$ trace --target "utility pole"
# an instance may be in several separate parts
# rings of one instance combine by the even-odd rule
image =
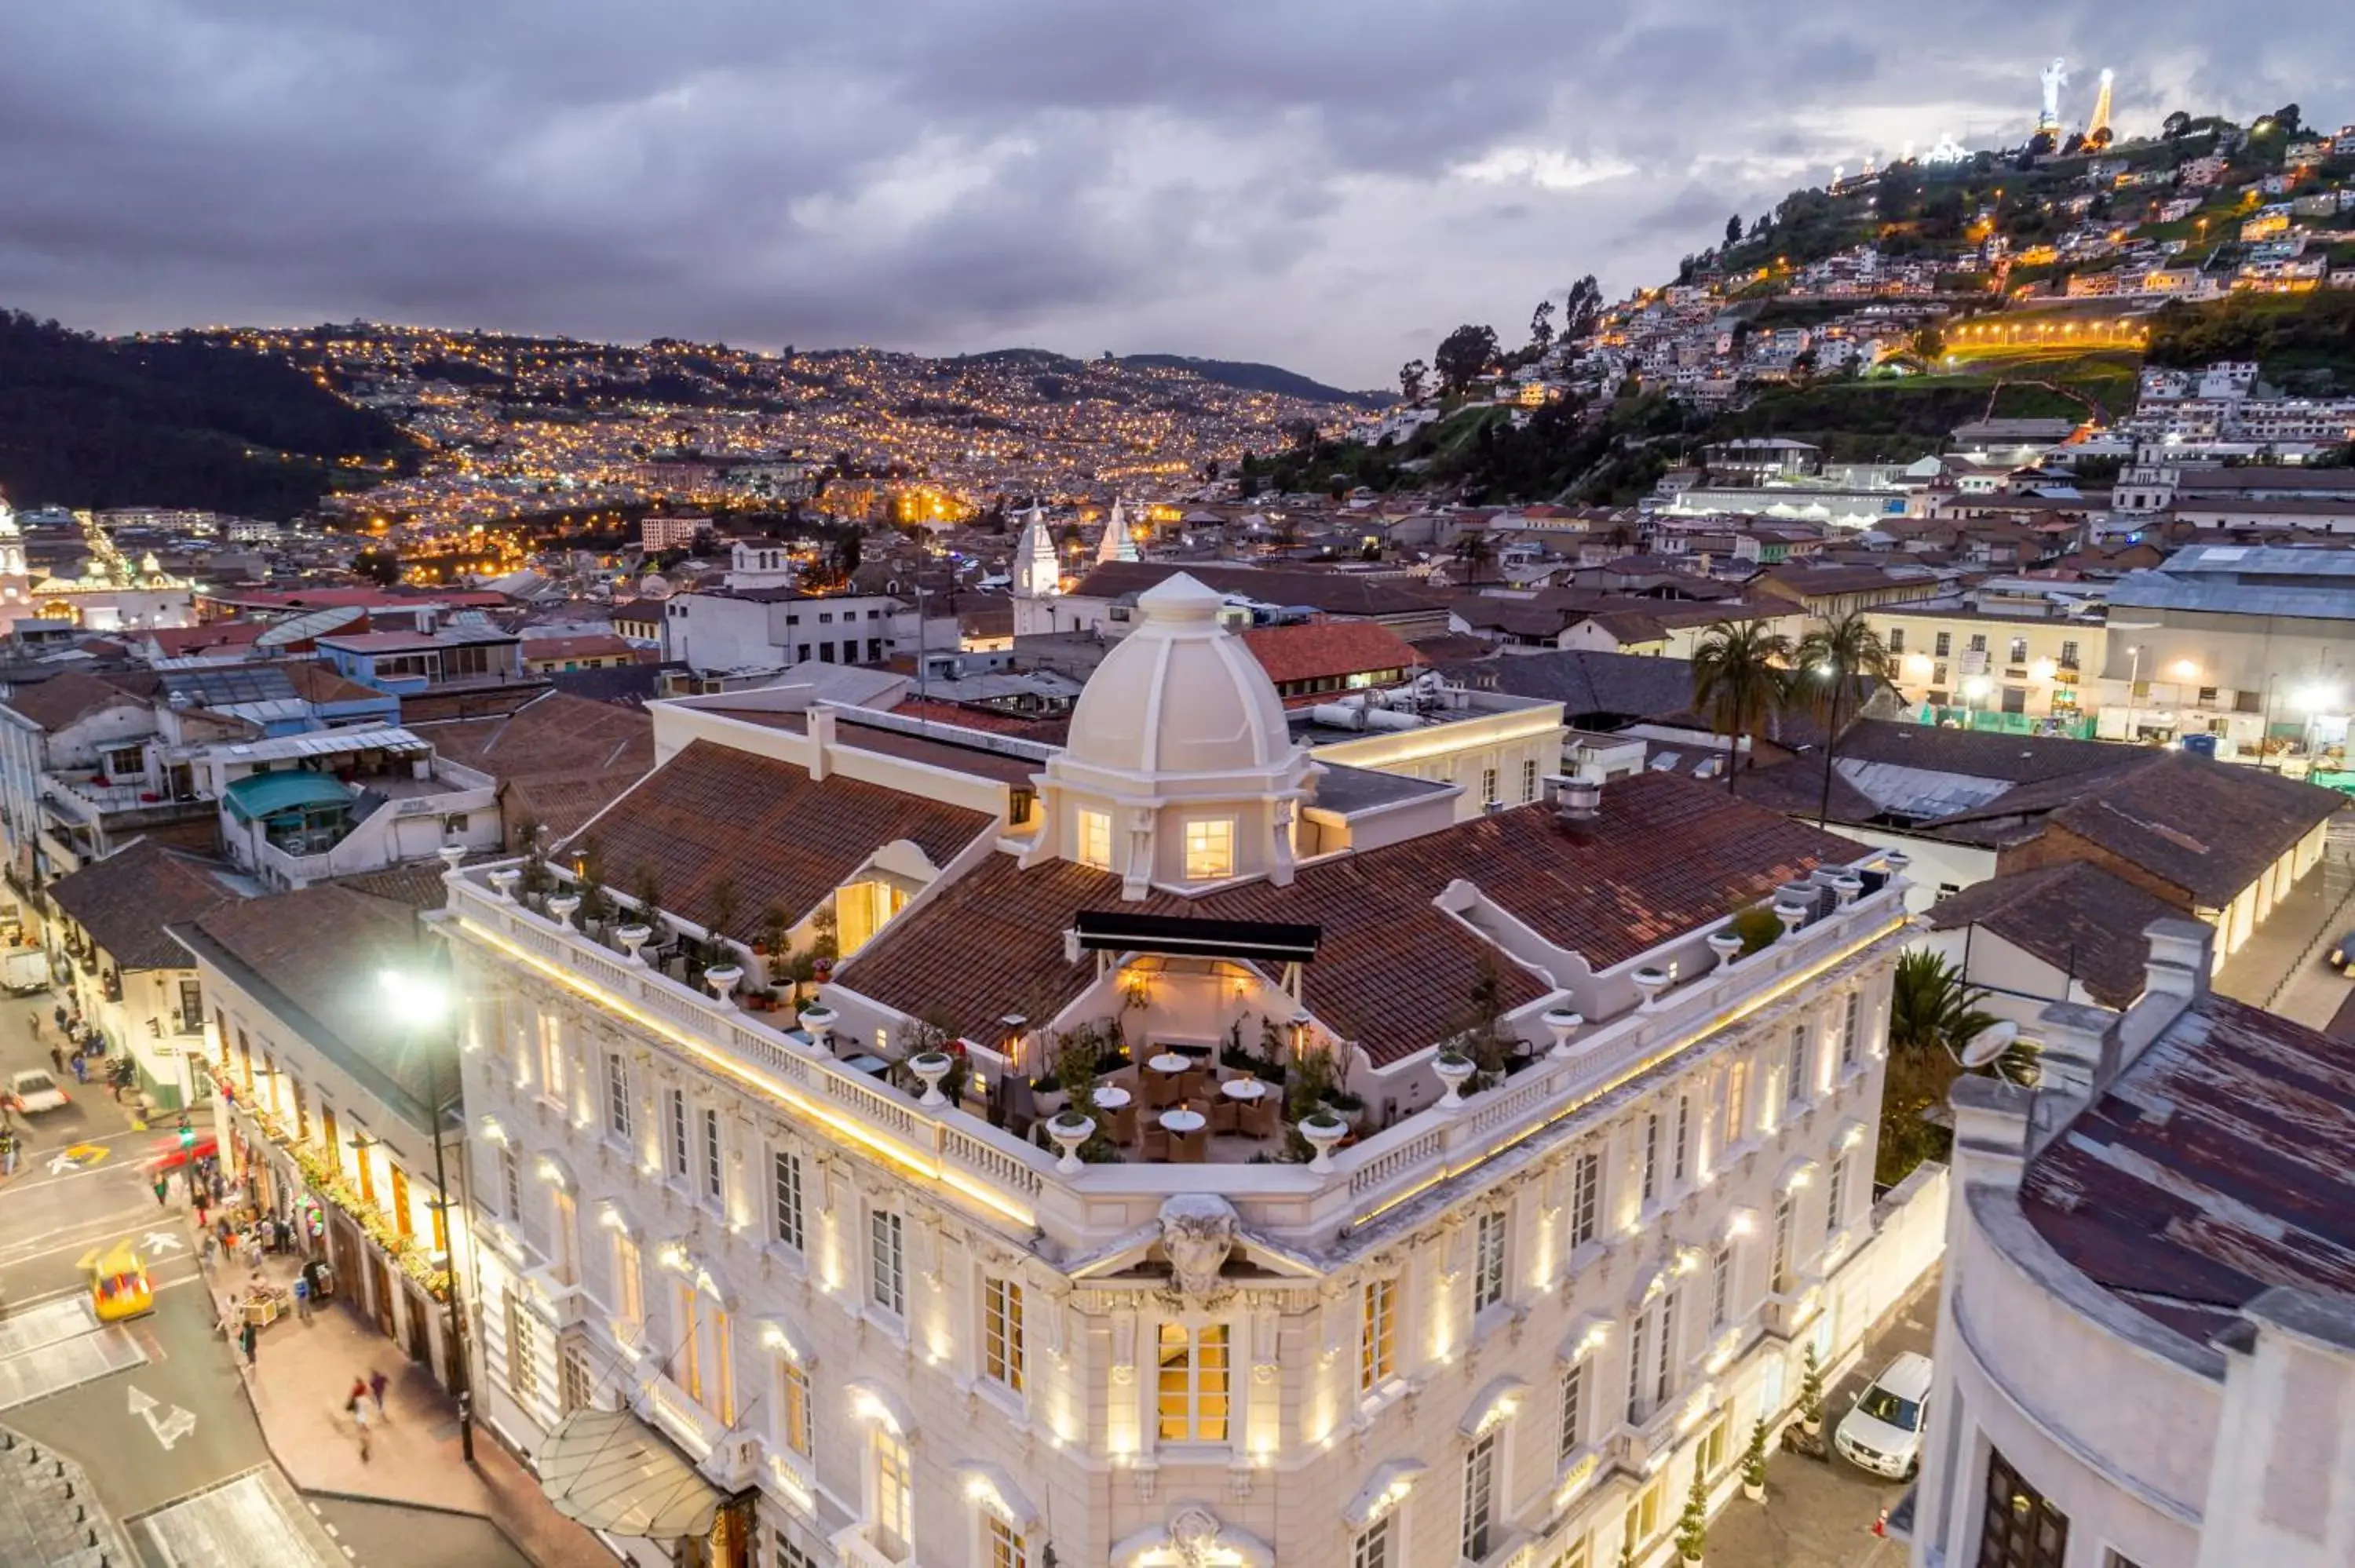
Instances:
[[[463,1460],[471,1466],[475,1462],[471,1405],[471,1360],[466,1349],[454,1236],[450,1213],[453,1205],[446,1171],[443,1134],[453,1100],[441,1096],[441,1069],[438,1060],[432,1060],[429,1078],[435,1099],[432,1143],[443,1266],[447,1283],[448,1343],[445,1356],[457,1411]]]

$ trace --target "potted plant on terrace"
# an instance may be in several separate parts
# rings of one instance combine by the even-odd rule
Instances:
[[[1676,1552],[1680,1563],[1696,1566],[1702,1562],[1709,1520],[1707,1483],[1700,1465],[1696,1462],[1687,1500],[1675,1534]]]
[[[1825,1403],[1821,1364],[1814,1343],[1811,1339],[1803,1347],[1803,1361],[1800,1400],[1800,1419],[1803,1431],[1812,1439],[1820,1434],[1825,1414]]]
[[[1742,1463],[1742,1485],[1744,1497],[1752,1502],[1764,1502],[1766,1493],[1768,1424],[1763,1414],[1755,1421]]]

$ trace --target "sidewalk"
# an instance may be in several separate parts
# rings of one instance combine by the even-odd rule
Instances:
[[[614,1568],[617,1559],[589,1532],[555,1512],[535,1481],[478,1422],[475,1431],[476,1465],[470,1469],[462,1457],[454,1404],[428,1372],[362,1318],[357,1308],[338,1299],[304,1319],[290,1314],[261,1331],[254,1368],[245,1375],[245,1386],[272,1453],[291,1480],[304,1491],[471,1514],[490,1520],[539,1568]],[[370,1425],[370,1459],[360,1459],[355,1425],[343,1408],[352,1382],[380,1369],[389,1376],[385,1417]],[[222,1295],[248,1277],[244,1266],[215,1264],[207,1274],[217,1309]],[[264,1258],[263,1274],[282,1286],[291,1284],[298,1260],[290,1255]]]
[[[101,1563],[130,1564],[139,1561],[123,1529],[100,1505],[80,1467],[12,1431],[0,1427],[0,1563],[53,1565],[57,1568],[98,1568]]]

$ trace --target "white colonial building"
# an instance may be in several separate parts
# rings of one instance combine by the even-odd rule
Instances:
[[[1457,821],[1455,786],[1320,763],[1292,741],[1269,679],[1217,620],[1218,598],[1182,576],[1142,596],[1139,624],[1092,677],[1063,749],[854,709],[730,709],[722,697],[655,705],[660,766],[547,863],[453,874],[448,925],[462,980],[484,1417],[529,1457],[559,1504],[642,1563],[1063,1568],[1603,1568],[1632,1533],[1636,1563],[1662,1564],[1696,1467],[1721,1500],[1752,1423],[1791,1410],[1803,1344],[1837,1366],[1937,1252],[1945,1184],[1934,1167],[1876,1205],[1871,1178],[1891,969],[1904,935],[1902,863],[1673,776],[1645,775]],[[797,1014],[765,982],[817,960],[820,1000]],[[1774,939],[1744,952],[1730,916],[1771,907]]]
[[[2355,1139],[2355,1046],[2207,991],[2212,929],[2170,917],[2150,924],[2148,972],[2140,998],[2123,1012],[2058,1002],[2038,1020],[2044,1074],[2035,1091],[1979,1076],[1957,1084],[1954,1186],[1924,1457],[1913,1525],[1913,1568],[2338,1568],[2355,1560],[2355,1185],[2345,1153]]]

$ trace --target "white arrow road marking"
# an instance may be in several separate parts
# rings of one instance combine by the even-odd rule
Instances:
[[[176,1405],[171,1406],[168,1414],[159,1421],[155,1414],[159,1401],[131,1384],[128,1388],[128,1405],[130,1413],[142,1417],[161,1446],[167,1450],[171,1449],[178,1439],[193,1432],[197,1423],[193,1414]]]
[[[69,1155],[62,1152],[53,1158],[48,1163],[48,1169],[51,1174],[55,1175],[80,1169],[80,1162]]]
[[[184,1248],[186,1244],[180,1237],[169,1232],[161,1230],[150,1230],[144,1238],[147,1250],[151,1255]]]

